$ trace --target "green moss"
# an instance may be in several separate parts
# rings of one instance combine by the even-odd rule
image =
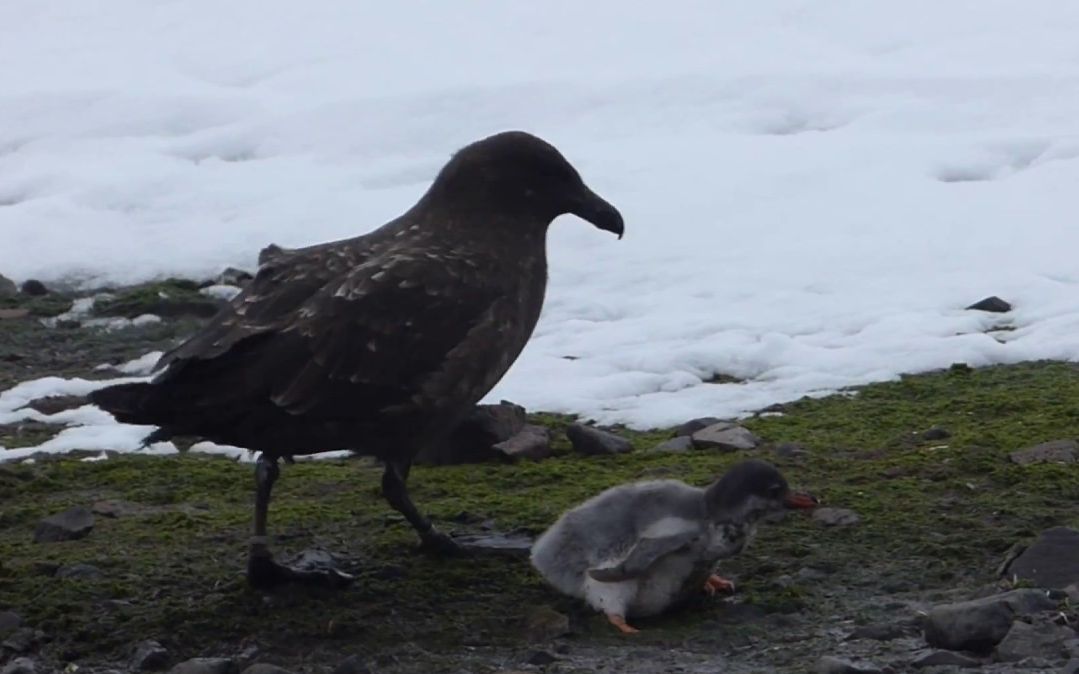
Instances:
[[[198,283],[185,279],[168,279],[163,281],[134,286],[124,290],[111,299],[103,299],[96,302],[93,308],[95,314],[101,316],[119,316],[131,318],[144,314],[154,314],[168,317],[185,315],[204,317],[213,316],[221,306],[219,301],[199,293]]]
[[[62,461],[2,467],[0,481],[0,605],[17,607],[29,623],[53,636],[47,653],[79,652],[88,657],[121,658],[131,642],[154,637],[186,656],[220,643],[238,643],[256,634],[263,643],[339,649],[361,641],[371,653],[407,641],[420,642],[429,653],[460,653],[463,643],[522,646],[520,626],[529,607],[545,603],[573,615],[584,640],[601,644],[618,638],[600,617],[546,587],[524,560],[486,554],[462,560],[441,560],[415,554],[415,535],[379,496],[379,468],[366,461],[303,462],[285,467],[272,503],[270,525],[279,556],[316,545],[343,554],[359,580],[339,593],[285,590],[266,597],[247,588],[242,576],[252,503],[252,467],[221,459],[185,455],[167,458],[127,457],[96,463]],[[810,450],[805,458],[779,459],[766,447],[758,453],[776,462],[795,486],[813,491],[829,505],[852,508],[863,517],[859,526],[826,530],[801,514],[762,528],[754,547],[721,567],[738,581],[738,600],[769,614],[796,611],[823,617],[860,598],[855,613],[861,622],[884,616],[883,593],[939,591],[989,582],[1005,550],[1050,525],[1079,525],[1079,475],[1074,466],[1018,466],[1007,460],[1010,451],[1035,442],[1075,436],[1079,427],[1079,370],[1068,364],[1036,363],[967,371],[955,369],[867,387],[850,394],[791,402],[783,415],[754,418],[746,424],[769,443],[799,442]],[[541,531],[568,507],[612,485],[643,478],[673,477],[702,485],[747,453],[634,454],[584,458],[570,453],[561,433],[569,417],[533,414],[531,421],[554,427],[560,454],[544,462],[415,468],[410,483],[415,501],[445,529],[468,530],[469,523],[492,519],[498,528]],[[79,542],[33,545],[33,527],[43,515],[105,498],[141,503],[146,512],[116,518],[98,517],[94,533]],[[642,622],[644,643],[671,638],[706,639],[728,607],[704,598],[680,613]],[[105,572],[101,580],[61,581],[42,573],[56,564],[92,562]],[[670,436],[669,429],[627,434],[641,451]],[[952,433],[944,440],[924,441],[919,433],[937,425]]]

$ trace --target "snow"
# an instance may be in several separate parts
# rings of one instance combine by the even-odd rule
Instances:
[[[115,0],[105,5],[7,0],[0,7],[0,72],[0,271],[11,278],[124,283],[165,276],[215,277],[226,266],[253,269],[258,250],[269,243],[298,246],[364,233],[411,206],[453,149],[507,127],[529,129],[560,147],[594,189],[622,209],[628,229],[623,242],[567,216],[551,227],[549,299],[535,337],[511,372],[488,397],[640,428],[677,423],[696,416],[736,416],[772,403],[964,361],[974,366],[1042,358],[1079,360],[1079,227],[1079,40],[1079,5],[1067,1],[881,2],[637,3],[600,1],[426,3],[410,0],[378,6],[335,0],[312,3]],[[1017,307],[1002,317],[962,309],[992,293]],[[718,372],[745,383],[703,384]],[[9,392],[0,397],[0,416],[14,413]]]

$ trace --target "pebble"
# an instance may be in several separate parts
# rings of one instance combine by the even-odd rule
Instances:
[[[874,665],[866,663],[857,663],[849,660],[831,656],[823,656],[817,662],[815,670],[818,674],[881,674],[882,670]]]
[[[1012,305],[1008,302],[996,296],[990,296],[966,307],[967,310],[977,310],[995,313],[1006,313],[1012,310]]]
[[[22,626],[22,620],[21,616],[13,611],[8,610],[0,611],[0,638],[5,636]]]
[[[256,663],[243,670],[242,674],[293,674],[293,672],[273,664],[265,663]]]
[[[587,455],[605,455],[626,453],[632,451],[633,446],[630,441],[616,434],[584,424],[575,423],[566,428],[566,435],[576,452]]]
[[[76,563],[70,565],[60,566],[55,573],[55,577],[80,580],[85,580],[101,578],[103,574],[99,568],[90,564],[82,563]]]
[[[525,636],[529,642],[544,642],[570,633],[570,624],[568,616],[557,611],[550,606],[542,605],[531,610],[526,617]]]
[[[0,670],[0,674],[36,674],[36,664],[32,659],[24,657],[20,657],[14,659]]]
[[[333,674],[371,674],[371,670],[358,655],[351,655],[343,661],[333,670]]]
[[[47,295],[49,291],[45,284],[38,280],[34,279],[25,280],[20,287],[20,293],[31,296],[42,296]]]
[[[677,453],[681,453],[689,451],[693,448],[693,443],[691,437],[687,436],[678,436],[656,445],[652,450],[656,452]]]
[[[550,440],[550,431],[546,427],[530,424],[526,424],[521,430],[507,440],[494,444],[492,448],[511,458],[525,458],[535,460],[541,460],[549,457],[552,452]]]
[[[168,650],[155,640],[146,640],[136,644],[130,663],[130,668],[135,671],[153,671],[164,670],[167,666],[170,658]]]
[[[978,660],[962,654],[944,650],[936,650],[923,652],[910,662],[911,666],[916,668],[945,666],[949,667],[968,668],[981,667],[982,663]]]
[[[1042,656],[1052,658],[1064,657],[1064,643],[1079,636],[1072,628],[1045,621],[1036,625],[1017,621],[1011,627],[1004,639],[996,646],[996,660],[1003,662],[1017,662],[1031,656]]]
[[[721,419],[714,417],[701,417],[686,422],[677,427],[674,431],[675,437],[686,436],[690,436],[694,433],[705,428],[722,422]]]
[[[721,451],[733,451],[753,449],[760,444],[760,439],[747,429],[732,423],[720,422],[694,432],[691,437],[694,447],[700,449],[713,449]]]
[[[813,520],[825,526],[837,526],[839,527],[855,525],[861,522],[861,517],[854,511],[849,509],[829,507],[822,507],[814,510],[812,516]]]
[[[1079,461],[1079,444],[1071,439],[1050,441],[1014,451],[1009,455],[1012,462],[1021,465],[1028,465],[1046,463],[1074,463]]]
[[[1003,639],[1010,629],[1016,617],[1054,608],[1056,604],[1041,591],[1032,589],[1021,589],[969,601],[935,606],[929,611],[925,621],[925,637],[930,646],[952,650],[968,650],[978,652],[987,652]]]
[[[1062,589],[1074,584],[1079,584],[1079,530],[1066,527],[1054,527],[1042,532],[1034,543],[1016,557],[1007,567],[1007,576],[1014,576],[1029,581],[1038,587]]]
[[[176,665],[169,670],[169,674],[235,674],[238,668],[233,660],[229,658],[207,657],[200,657],[187,660]]]
[[[35,543],[55,542],[81,539],[89,534],[94,526],[94,517],[90,510],[82,506],[76,506],[60,513],[47,517],[40,521],[35,529],[33,539]]]

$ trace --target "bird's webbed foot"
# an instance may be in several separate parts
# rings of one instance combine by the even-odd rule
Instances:
[[[288,584],[296,584],[329,588],[342,588],[353,582],[355,576],[327,566],[286,566],[275,561],[267,548],[254,544],[249,554],[247,573],[247,581],[253,587],[259,589],[269,589]]]
[[[440,531],[432,526],[425,531],[420,533],[421,542],[420,549],[422,552],[438,556],[451,557],[459,557],[467,554],[466,549],[449,535]]]
[[[722,577],[716,574],[712,574],[705,582],[704,589],[707,594],[714,595],[718,592],[729,592],[733,593],[735,590],[735,585],[733,581]]]

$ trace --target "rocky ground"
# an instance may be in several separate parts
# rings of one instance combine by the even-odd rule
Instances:
[[[167,457],[114,456],[102,461],[81,461],[82,455],[0,464],[0,670],[5,674],[60,671],[287,672],[819,672],[1079,671],[1079,444],[1079,368],[1064,363],[1030,363],[975,370],[961,366],[816,400],[794,401],[732,426],[715,419],[644,433],[574,424],[574,420],[502,406],[481,411],[450,447],[431,452],[430,461],[445,463],[467,448],[471,464],[418,466],[410,480],[415,498],[446,530],[503,546],[449,561],[419,555],[410,528],[380,499],[378,467],[363,459],[304,462],[285,467],[270,515],[278,555],[325,552],[358,580],[346,590],[255,592],[242,577],[252,498],[251,465],[188,453]],[[721,568],[739,587],[734,596],[701,600],[675,614],[637,622],[643,633],[624,637],[580,604],[550,591],[528,565],[521,548],[564,509],[609,486],[638,478],[673,477],[700,484],[747,455],[764,457],[780,467],[794,486],[817,493],[825,506],[812,517],[794,516],[764,528],[753,547]],[[0,287],[0,389],[46,375],[106,377],[117,373],[94,368],[169,347],[198,326],[244,277],[234,274],[209,289],[184,280],[113,290],[91,303],[61,289]],[[27,421],[0,426],[0,446],[11,449],[39,444],[61,430],[50,423]],[[64,398],[31,403],[47,414],[84,403]]]

